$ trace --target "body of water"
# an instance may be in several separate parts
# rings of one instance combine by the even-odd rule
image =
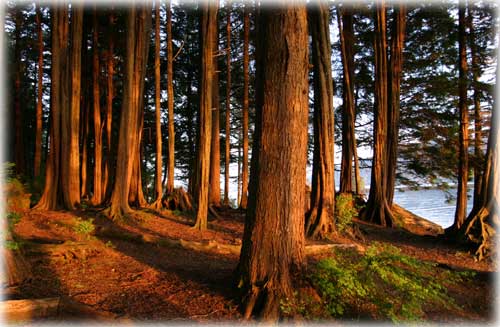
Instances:
[[[396,190],[394,198],[395,203],[404,208],[445,228],[450,226],[453,224],[454,220],[456,201],[447,201],[446,193],[444,191],[437,189],[423,189],[418,191],[410,190]],[[471,187],[469,187],[469,198],[467,208],[468,214],[472,208],[472,204],[473,200]],[[450,189],[448,192],[456,197],[457,189]]]

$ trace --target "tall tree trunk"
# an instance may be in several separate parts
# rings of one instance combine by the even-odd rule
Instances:
[[[93,16],[93,39],[92,43],[93,59],[92,65],[93,73],[92,72],[93,80],[93,114],[94,136],[94,161],[93,196],[91,200],[93,205],[97,205],[101,204],[103,200],[102,177],[102,152],[103,154],[102,139],[101,112],[100,105],[100,84],[99,86],[100,76],[99,49],[98,36],[98,16],[97,9],[95,6]]]
[[[388,94],[388,125],[387,158],[386,162],[387,166],[386,190],[387,202],[390,208],[393,202],[395,186],[397,159],[397,151],[399,136],[400,97],[401,74],[403,65],[403,48],[405,35],[406,21],[406,6],[402,3],[399,5],[394,5],[394,17],[392,23],[391,34],[390,60],[388,74],[389,85]]]
[[[306,220],[306,232],[309,237],[321,239],[325,238],[335,230],[334,219],[335,194],[334,173],[334,128],[333,105],[333,86],[331,70],[331,45],[329,35],[329,10],[326,3],[319,1],[312,4],[309,8],[309,25],[312,36],[312,52],[314,79],[314,150],[312,184],[311,199],[311,208]]]
[[[460,119],[459,142],[458,184],[457,198],[454,224],[448,228],[446,232],[454,232],[458,230],[464,222],[467,215],[467,194],[468,168],[468,149],[469,139],[468,130],[469,122],[467,100],[467,57],[466,52],[465,9],[465,5],[462,0],[459,6],[459,26],[458,31],[459,53],[459,105]]]
[[[42,151],[42,130],[43,110],[42,112],[43,104],[42,100],[43,94],[43,50],[44,52],[43,34],[41,20],[41,15],[40,4],[41,3],[37,2],[36,7],[36,18],[38,41],[38,56],[37,89],[36,116],[35,148],[34,157],[34,174],[35,180],[40,174]]]
[[[214,71],[212,93],[212,121],[210,161],[210,174],[209,181],[210,185],[209,196],[209,204],[218,207],[221,205],[220,196],[220,114],[219,91],[218,57],[219,45],[219,39],[218,22],[216,25],[216,33],[213,60],[213,69]]]
[[[386,192],[386,181],[387,175],[385,165],[387,158],[387,149],[388,107],[387,86],[388,88],[386,25],[386,9],[385,0],[376,4],[374,49],[375,55],[375,99],[374,122],[374,148],[372,164],[371,179],[369,196],[367,204],[360,216],[365,220],[384,226],[392,227],[395,223],[395,217],[392,213],[387,201]]]
[[[225,114],[225,175],[224,198],[224,205],[229,207],[229,182],[230,174],[229,176],[230,164],[230,126],[231,86],[231,16],[230,3],[228,3],[226,30],[227,39],[226,54],[226,91]]]
[[[81,166],[80,170],[81,178],[80,194],[81,198],[87,198],[89,192],[87,171],[88,173],[88,140],[89,120],[90,102],[84,99],[82,108],[84,109],[82,120],[82,131],[80,140],[81,144]]]
[[[15,15],[15,46],[14,50],[15,64],[14,96],[14,114],[15,138],[14,142],[15,164],[15,169],[18,174],[23,174],[25,171],[25,153],[22,129],[23,123],[23,117],[21,103],[22,66],[21,61],[21,35],[22,13],[20,8],[17,8]]]
[[[139,124],[138,120],[144,80],[146,62],[149,46],[149,38],[151,26],[151,11],[148,7],[145,2],[141,1],[139,5],[132,5],[127,13],[126,26],[127,37],[126,44],[125,76],[121,118],[120,119],[120,126],[115,181],[111,199],[111,205],[109,213],[111,218],[117,218],[131,211],[128,201],[132,171],[137,149]]]
[[[305,4],[280,2],[271,12],[261,8],[259,37],[265,39],[258,42],[257,47],[262,46],[262,60],[258,60],[258,69],[262,69],[259,82],[264,83],[257,91],[262,93],[257,103],[262,105],[258,119],[262,120],[258,129],[261,134],[257,150],[252,156],[252,172],[257,175],[251,178],[249,202],[239,265],[239,283],[244,295],[244,317],[249,318],[252,314],[267,320],[278,320],[280,301],[293,296],[292,276],[301,271],[304,263],[304,213],[306,169],[308,102],[308,48],[307,15]]]
[[[350,8],[342,8],[338,7],[338,22],[340,38],[343,69],[343,95],[342,118],[342,155],[340,179],[340,193],[353,192],[352,183],[352,161],[356,145],[355,131],[354,127],[355,118],[354,95],[354,43],[353,20],[352,13]]]
[[[161,121],[161,98],[160,75],[160,1],[156,0],[155,3],[155,116],[156,138],[156,163],[155,186],[155,200],[151,207],[157,209],[161,209],[162,198],[163,194],[162,185],[162,170],[163,166],[162,159],[162,144]]]
[[[196,168],[197,180],[195,189],[197,206],[195,229],[203,230],[207,229],[208,202],[209,180],[210,160],[211,126],[212,95],[214,70],[213,65],[213,59],[216,36],[216,22],[218,8],[207,1],[204,1],[201,9],[201,24],[200,28],[201,38],[201,81],[199,91],[200,104],[199,113],[199,145],[197,153],[197,163]]]
[[[474,115],[474,162],[473,166],[474,182],[474,206],[477,206],[482,186],[482,172],[484,165],[484,156],[482,148],[482,136],[483,138],[482,127],[481,100],[481,91],[479,86],[480,68],[480,59],[476,43],[475,42],[475,30],[473,22],[473,16],[471,8],[473,4],[469,2],[468,9],[469,43],[472,56],[473,89]]]
[[[498,98],[495,98],[495,103],[492,110],[490,131],[487,148],[485,166],[482,176],[481,190],[474,206],[467,219],[459,231],[459,235],[465,237],[474,247],[475,253],[479,260],[491,256],[495,250],[495,240],[500,221],[499,213],[500,205],[499,178],[500,180],[500,146],[499,111]],[[500,62],[497,60],[496,77],[497,82],[500,76],[499,73]],[[499,92],[498,81],[495,86],[496,90],[495,95]]]
[[[51,96],[50,117],[51,121],[50,126],[50,146],[46,164],[45,183],[43,194],[34,209],[49,210],[56,210],[61,204],[62,200],[60,186],[61,142],[61,112],[63,108],[62,95],[62,89],[65,82],[63,71],[66,67],[66,61],[63,59],[67,56],[68,22],[68,13],[67,6],[58,5],[51,8],[52,25],[51,28],[52,33],[51,38],[52,61],[51,66]]]
[[[79,145],[79,134],[81,75],[81,56],[83,16],[83,6],[72,6],[71,21],[71,34],[69,39],[71,43],[64,62],[62,93],[62,97],[61,128],[61,169],[60,184],[65,208],[72,210],[80,203],[80,168]]]
[[[103,187],[103,191],[105,194],[105,198],[108,199],[111,192],[112,191],[111,184],[113,168],[113,160],[115,152],[112,146],[112,130],[113,108],[114,86],[113,80],[114,74],[114,35],[113,35],[115,15],[114,14],[114,8],[111,8],[109,14],[108,37],[108,53],[106,62],[107,78],[106,117],[105,121],[106,133],[107,156],[105,164]]]
[[[80,197],[83,199],[88,199],[90,192],[90,179],[88,176],[89,157],[88,153],[89,145],[89,131],[91,103],[92,103],[91,96],[92,89],[91,88],[91,63],[92,59],[89,51],[86,46],[82,46],[82,86],[81,109],[80,142],[81,161],[80,174],[81,183],[80,188]],[[84,14],[83,35],[83,45],[87,44],[88,32],[91,27],[89,24],[85,24],[88,19],[88,14]]]
[[[249,44],[250,24],[248,3],[245,4],[244,21],[244,44],[243,67],[244,82],[243,91],[243,113],[242,111],[243,118],[242,122],[243,146],[242,171],[241,179],[242,179],[240,208],[245,209],[247,208],[248,196],[248,154],[249,134],[248,130],[249,120]]]
[[[173,191],[174,187],[175,152],[175,140],[174,117],[174,100],[173,77],[173,57],[172,34],[172,19],[171,4],[169,0],[167,3],[167,86],[168,108],[168,161],[167,174],[168,172],[166,191],[168,195]]]

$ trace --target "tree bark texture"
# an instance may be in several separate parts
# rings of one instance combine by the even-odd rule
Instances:
[[[160,5],[160,1],[156,0],[155,3],[155,116],[156,138],[155,184],[155,200],[152,206],[156,209],[160,209],[163,195],[162,184],[162,171],[163,167],[162,158],[162,143],[161,120],[161,98],[160,75]]]
[[[219,46],[219,36],[218,25],[216,22],[216,33],[213,60],[213,69],[214,73],[213,77],[212,98],[212,121],[210,161],[210,175],[209,179],[210,183],[209,198],[209,204],[218,207],[221,205],[220,194],[220,114],[219,91],[218,57]]]
[[[175,152],[175,140],[174,117],[174,100],[173,77],[173,55],[172,32],[172,19],[171,4],[169,0],[167,3],[167,89],[168,123],[168,155],[167,180],[166,193],[169,194],[173,191],[174,187]]]
[[[99,44],[98,39],[99,33],[97,8],[95,6],[93,16],[93,30],[92,47],[93,55],[92,66],[93,74],[92,72],[93,80],[92,84],[93,86],[93,110],[94,144],[94,163],[93,186],[93,196],[91,200],[93,205],[99,205],[102,203],[104,194],[102,187],[103,178],[102,171],[102,156],[103,150],[101,118],[100,97],[100,73]]]
[[[387,202],[386,193],[386,180],[387,176],[386,169],[387,152],[388,106],[387,90],[388,86],[387,63],[386,19],[386,6],[384,0],[376,4],[374,42],[375,64],[375,97],[374,120],[374,146],[369,197],[366,206],[361,213],[361,217],[365,220],[384,226],[392,227],[395,223],[395,219]]]
[[[248,174],[249,170],[248,166],[249,138],[249,69],[249,45],[250,23],[248,4],[245,5],[244,20],[244,43],[243,66],[244,81],[243,90],[242,132],[243,136],[242,163],[242,172],[241,177],[242,181],[241,192],[241,198],[240,207],[246,210],[248,201]]]
[[[459,53],[459,105],[460,119],[459,142],[458,184],[455,217],[453,225],[448,230],[451,232],[457,231],[461,227],[465,220],[467,213],[467,194],[468,168],[468,151],[469,137],[468,130],[469,122],[467,100],[467,54],[466,56],[465,6],[462,0],[459,9],[459,26],[458,31]]]
[[[34,174],[35,180],[40,174],[41,163],[42,155],[42,138],[43,104],[42,100],[43,94],[43,53],[44,49],[43,34],[41,20],[41,15],[40,4],[39,1],[36,5],[36,22],[37,26],[38,46],[38,55],[37,88],[36,116],[35,148],[34,157]]]
[[[244,294],[244,315],[247,319],[252,315],[268,320],[277,320],[279,313],[280,300],[293,295],[292,276],[301,270],[304,262],[304,213],[306,170],[308,101],[308,47],[307,14],[305,4],[280,2],[271,12],[262,7],[259,19],[259,40],[257,46],[262,48],[257,56],[257,63],[263,71],[257,74],[262,86],[258,88],[257,105],[262,104],[262,108],[259,108],[257,130],[261,135],[257,137],[256,151],[252,156],[252,172],[257,175],[251,178],[250,194],[239,266],[239,285]]]
[[[211,111],[213,106],[212,100],[214,68],[213,67],[213,58],[215,46],[216,34],[216,20],[218,8],[207,1],[203,1],[201,11],[200,27],[201,51],[201,81],[199,91],[200,102],[199,115],[199,130],[198,134],[199,144],[197,154],[196,172],[197,176],[195,185],[196,199],[197,206],[196,215],[195,229],[202,230],[207,229],[208,201],[209,184],[210,156],[212,115]]]
[[[353,192],[352,181],[352,170],[353,172],[352,162],[356,146],[355,127],[354,84],[354,43],[353,20],[352,12],[350,8],[338,8],[338,20],[341,48],[341,56],[343,67],[343,95],[342,118],[342,155],[340,179],[340,193]]]
[[[127,36],[126,43],[125,76],[122,109],[120,124],[115,182],[111,199],[111,206],[109,214],[111,218],[117,218],[131,211],[128,201],[133,166],[136,155],[139,132],[138,130],[139,124],[138,120],[143,87],[146,64],[146,60],[148,53],[149,38],[151,26],[151,11],[145,3],[141,1],[139,5],[131,6],[127,14],[126,23],[126,28]]]
[[[15,128],[14,135],[14,153],[15,169],[18,174],[23,174],[25,167],[25,153],[22,129],[23,123],[23,117],[21,101],[22,70],[23,70],[21,62],[21,35],[22,13],[20,8],[17,8],[15,15],[15,29],[14,36],[15,40],[14,53],[15,66],[14,89],[14,124]]]
[[[387,166],[386,190],[387,202],[390,208],[393,202],[396,178],[397,156],[397,151],[399,136],[400,97],[401,74],[403,65],[403,52],[406,24],[406,6],[402,3],[394,5],[394,9],[391,32],[390,60],[388,70],[389,89],[388,90],[388,125],[387,158],[386,162]]]
[[[329,35],[329,12],[327,4],[321,1],[309,5],[309,26],[312,36],[312,46],[314,97],[314,145],[313,168],[311,199],[311,206],[306,221],[306,232],[309,237],[322,239],[328,237],[335,229],[334,218],[335,195],[334,172],[334,128],[333,105],[333,83],[331,71],[331,45]]]
[[[224,206],[229,206],[229,185],[230,149],[230,126],[231,88],[231,12],[228,8],[227,16],[226,29],[227,44],[226,49],[226,90],[225,113],[225,159],[224,202]]]
[[[109,199],[109,195],[112,190],[112,183],[111,185],[114,164],[115,150],[112,145],[112,129],[113,109],[114,87],[113,79],[114,77],[114,35],[113,35],[115,16],[113,10],[115,9],[111,7],[111,11],[109,14],[108,37],[108,51],[106,63],[107,77],[106,118],[105,122],[106,130],[107,155],[105,167],[103,187],[103,191],[105,194],[105,198]]]

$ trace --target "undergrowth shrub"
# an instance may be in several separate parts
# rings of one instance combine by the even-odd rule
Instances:
[[[94,219],[92,218],[88,220],[84,220],[80,218],[77,218],[77,223],[74,225],[73,230],[77,233],[86,236],[87,236],[88,239],[93,232],[94,232],[95,228],[93,221]]]
[[[437,305],[448,308],[456,308],[456,304],[448,294],[444,283],[456,283],[462,276],[458,273],[454,273],[447,271],[439,272],[436,268],[436,264],[425,262],[403,254],[396,247],[376,243],[369,247],[363,256],[352,250],[337,250],[334,257],[322,260],[317,265],[311,277],[313,284],[325,302],[326,308],[332,316],[341,317],[347,313],[351,316],[358,314],[367,306],[376,308],[377,319],[389,319],[395,322],[420,320],[424,318],[424,305]]]
[[[352,194],[348,193],[342,193],[337,196],[335,204],[336,216],[335,214],[336,220],[336,224],[337,230],[341,233],[351,226],[354,217],[357,217],[358,213]]]

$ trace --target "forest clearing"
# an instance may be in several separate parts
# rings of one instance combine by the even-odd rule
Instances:
[[[61,0],[53,3],[10,1],[5,6],[6,97],[1,129],[6,131],[6,156],[0,160],[3,262],[1,316],[7,324],[68,323],[139,324],[150,322],[190,324],[319,323],[335,324],[386,323],[493,323],[496,318],[497,233],[499,223],[500,137],[497,97],[499,25],[498,5],[495,1],[447,0],[426,3],[373,1],[258,1],[136,1],[108,5]],[[416,215],[396,203],[397,190],[427,189],[445,192],[447,207],[435,202],[427,210],[445,209],[452,222],[445,226]],[[416,191],[413,202],[425,202]]]

